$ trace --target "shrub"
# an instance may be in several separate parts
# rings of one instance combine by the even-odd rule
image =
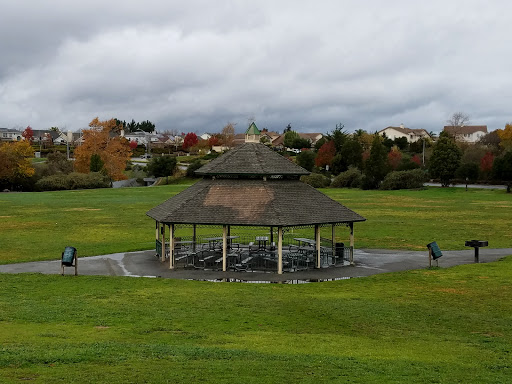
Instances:
[[[361,187],[362,181],[362,175],[360,170],[354,167],[350,167],[347,171],[341,173],[335,177],[331,184],[331,187],[340,188],[357,188]]]
[[[315,188],[324,188],[329,186],[331,182],[331,180],[327,177],[323,175],[315,173],[313,173],[307,176],[301,176],[300,180],[310,185]]]
[[[420,169],[413,169],[415,170],[403,171],[395,171],[388,174],[384,179],[379,189],[387,190],[408,189],[417,188],[421,188],[426,180],[426,175],[424,171]]]
[[[311,172],[313,169],[315,165],[315,159],[316,155],[313,151],[307,150],[308,151],[303,151],[296,156],[296,162],[298,165]]]
[[[201,160],[197,159],[196,160],[189,164],[189,165],[186,171],[186,176],[189,177],[194,178],[192,177],[197,177],[194,172],[202,166],[202,164]]]
[[[74,172],[69,174],[58,174],[44,177],[37,181],[36,188],[41,191],[65,190],[76,189],[108,188],[110,185],[109,178],[100,173],[92,173],[86,174]]]

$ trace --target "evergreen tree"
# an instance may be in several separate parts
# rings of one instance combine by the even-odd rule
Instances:
[[[460,150],[455,143],[455,141],[449,135],[442,131],[438,140],[433,149],[429,167],[430,175],[434,178],[439,178],[443,187],[449,186],[451,179],[453,179],[457,170],[460,166],[462,154]]]
[[[365,164],[365,177],[363,183],[363,188],[368,189],[377,189],[389,170],[387,159],[387,151],[382,142],[382,138],[377,134],[375,133],[370,152],[370,155]]]

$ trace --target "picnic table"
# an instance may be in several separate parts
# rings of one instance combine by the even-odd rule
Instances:
[[[261,249],[265,249],[268,241],[268,236],[258,236],[254,239],[258,242],[258,248]]]
[[[316,246],[316,241],[311,239],[305,238],[294,238],[294,240],[298,241],[300,247],[301,246],[312,246],[312,247]]]
[[[215,250],[222,249],[222,245],[223,237],[214,237],[210,238],[205,238],[204,240],[208,242],[208,249],[211,250]],[[229,248],[231,245],[231,241],[234,239],[239,238],[239,236],[227,236],[228,246]]]

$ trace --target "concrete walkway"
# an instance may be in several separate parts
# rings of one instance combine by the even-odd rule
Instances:
[[[162,264],[155,256],[155,250],[78,258],[78,275],[100,275],[146,277],[153,277],[217,281],[231,281],[300,283],[304,282],[330,280],[369,276],[374,274],[424,268],[428,267],[428,251],[409,251],[357,249],[354,253],[355,266],[350,266],[325,268],[317,270],[302,271],[280,275],[276,273],[264,272],[205,271],[181,268],[173,271],[168,269],[168,262]],[[0,273],[26,273],[61,274],[60,260],[47,261],[0,265]],[[474,263],[474,252],[472,247],[461,251],[443,251],[443,256],[439,260],[439,266],[444,268],[462,264]],[[502,249],[480,248],[480,262],[491,262],[512,254],[512,248]],[[74,268],[66,267],[65,274],[70,275],[74,273]]]

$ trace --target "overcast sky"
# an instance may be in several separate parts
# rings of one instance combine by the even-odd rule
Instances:
[[[148,119],[155,123],[158,131],[173,129],[186,132],[219,132],[227,122],[234,122],[238,132],[244,132],[251,117],[260,128],[282,131],[289,122],[295,131],[327,133],[343,122],[347,131],[363,129],[371,132],[403,123],[406,127],[440,131],[453,112],[462,111],[469,115],[473,124],[486,124],[491,131],[512,121],[512,94],[511,1],[441,0],[418,1],[380,0],[253,1],[201,0],[89,1],[49,0],[2,0],[0,7],[0,127],[45,129],[54,126],[75,131],[86,126],[94,117],[141,121]]]

